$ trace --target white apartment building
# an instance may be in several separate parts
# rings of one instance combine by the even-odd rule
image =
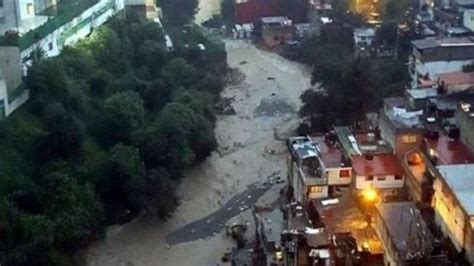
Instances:
[[[32,63],[32,54],[40,48],[46,57],[58,56],[64,46],[69,45],[86,36],[95,28],[102,25],[111,17],[125,9],[125,0],[82,0],[78,1],[66,0],[0,0],[0,119],[9,115],[29,99],[29,91],[23,88],[22,81]]]

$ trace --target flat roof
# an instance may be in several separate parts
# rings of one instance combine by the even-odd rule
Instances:
[[[363,155],[352,156],[352,163],[355,174],[360,176],[379,175],[404,175],[404,170],[401,165],[397,156],[393,154],[377,154],[370,156],[361,156]]]
[[[445,135],[440,135],[437,140],[429,139],[425,140],[427,144],[428,148],[433,149],[437,154],[439,159],[438,164],[447,165],[459,164],[474,163],[474,154],[458,139],[452,139]]]
[[[406,90],[406,92],[411,98],[416,99],[424,99],[436,97],[438,96],[438,92],[436,88],[424,88],[422,89],[410,89]]]
[[[354,30],[354,34],[357,36],[362,36],[375,37],[375,30],[372,28],[355,28]]]
[[[337,143],[335,143],[332,145],[326,141],[324,136],[315,136],[310,138],[318,147],[320,152],[319,157],[325,168],[338,168],[343,167],[343,153]]]
[[[308,205],[309,213],[314,213],[310,216],[311,220],[317,219],[319,223],[322,223],[328,234],[345,233],[349,232],[356,239],[358,251],[362,250],[364,245],[368,243],[369,247],[370,253],[375,254],[383,254],[383,247],[381,242],[374,229],[368,224],[365,216],[357,205],[354,198],[348,192],[342,196],[338,198],[338,202],[335,204],[322,205],[322,200],[312,200]]]
[[[435,77],[436,78],[434,79],[439,78],[440,82],[444,82],[446,86],[447,85],[451,85],[468,84],[474,84],[474,72],[469,72],[459,71],[457,72],[452,72],[440,74]]]
[[[418,258],[428,257],[431,254],[433,238],[419,211],[413,202],[394,202],[390,203],[381,203],[376,207],[385,225],[387,231],[399,254],[405,261],[409,261]]]
[[[474,215],[474,164],[463,164],[459,165],[441,165],[437,166],[439,171],[448,185],[461,203],[466,212],[471,216]]]
[[[418,49],[423,50],[423,49],[427,49],[441,47],[457,47],[470,46],[474,46],[474,43],[472,39],[468,37],[449,37],[445,38],[433,37],[417,40],[412,41],[412,45]]]
[[[311,157],[316,157],[318,154],[316,147],[311,141],[312,140],[307,137],[291,137],[289,139],[292,151],[293,151],[295,155],[299,157],[301,159],[305,159]]]
[[[292,22],[288,17],[282,16],[277,16],[273,17],[262,17],[261,20],[263,24],[266,24],[272,26],[291,26]]]

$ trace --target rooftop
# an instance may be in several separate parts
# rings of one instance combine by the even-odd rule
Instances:
[[[445,135],[440,135],[437,140],[427,139],[425,140],[427,145],[428,150],[432,149],[433,151],[428,153],[433,153],[438,159],[438,164],[447,165],[459,164],[474,163],[474,154],[468,150],[468,148],[458,139],[453,139]]]
[[[366,37],[375,37],[375,30],[372,28],[355,28],[354,30],[354,34],[355,36]]]
[[[334,130],[342,147],[342,148],[348,156],[358,155],[362,154],[358,146],[357,141],[352,133],[351,129],[348,127],[334,127]]]
[[[474,215],[474,181],[473,183],[474,175],[474,164],[464,164],[462,165],[445,165],[437,166],[439,171],[448,185],[461,203],[466,212],[470,215]]]
[[[432,236],[419,211],[416,207],[413,202],[394,202],[390,203],[382,203],[377,206],[377,209],[389,234],[391,240],[394,244],[400,256],[406,261],[427,257],[431,255],[432,243]]]
[[[385,116],[389,119],[395,128],[400,129],[409,129],[418,128],[420,124],[420,118],[423,114],[423,110],[411,111],[409,107],[408,100],[403,97],[395,97],[391,98],[384,99],[384,112]]]
[[[315,219],[322,223],[328,234],[344,233],[349,232],[356,239],[358,251],[362,251],[365,245],[369,245],[369,251],[373,254],[379,254],[383,253],[383,249],[382,244],[376,233],[372,227],[368,226],[365,215],[360,210],[355,201],[350,194],[346,194],[337,199],[337,203],[333,204],[323,204],[324,200],[312,200],[309,205],[310,210],[308,210],[312,215],[310,213],[310,217],[313,221]]]
[[[363,156],[361,155],[352,157],[353,168],[355,173],[360,176],[379,175],[403,175],[404,171],[396,155],[392,154],[377,154],[369,156]]]
[[[288,17],[280,16],[277,16],[273,17],[265,17],[261,18],[262,22],[265,25],[263,26],[278,27],[282,27],[291,26],[292,24],[292,19],[291,21]]]
[[[323,136],[316,136],[311,138],[312,142],[318,147],[319,153],[319,157],[325,168],[333,168],[348,167],[343,159],[343,154],[340,147],[336,141],[332,142],[327,139]]]
[[[457,47],[474,46],[474,42],[472,38],[466,37],[452,37],[442,38],[434,37],[430,37],[424,39],[412,41],[412,45],[416,48],[421,50],[426,49],[441,47]]]

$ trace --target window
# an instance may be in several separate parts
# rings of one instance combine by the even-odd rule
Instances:
[[[30,15],[34,15],[34,7],[32,3],[28,3],[27,6],[27,14]]]
[[[403,143],[408,144],[412,144],[417,142],[417,136],[413,135],[404,135],[402,138]]]
[[[319,186],[311,186],[309,189],[309,193],[322,193],[323,191],[323,187]]]
[[[48,45],[49,47],[49,51],[53,50],[53,44],[51,41]]]
[[[386,181],[386,176],[377,176],[377,180],[380,181]]]
[[[402,180],[403,178],[403,176],[401,175],[395,175],[394,179],[397,180]]]
[[[0,8],[4,7],[4,3],[3,2],[5,1],[1,0],[0,1]],[[471,18],[472,20],[472,17]]]
[[[373,181],[374,180],[374,176],[373,175],[369,175],[366,177],[366,181]]]
[[[346,169],[347,170],[340,170],[339,173],[339,177],[342,178],[347,178],[351,177],[351,171]]]

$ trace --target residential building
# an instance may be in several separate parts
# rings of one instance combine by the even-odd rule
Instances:
[[[333,195],[340,187],[349,187],[352,182],[352,168],[350,158],[344,154],[340,147],[335,134],[328,134],[311,137],[293,137],[289,140],[293,154],[301,154],[304,149],[309,153],[313,153],[312,156],[305,158],[308,160],[314,160],[313,163],[314,172],[318,173],[323,180],[318,181],[318,188],[314,187],[313,179],[297,177],[300,173],[294,171],[298,163],[293,159],[298,157],[293,155],[291,159],[296,166],[291,166],[294,172],[290,174],[295,195],[295,198],[301,202],[304,202],[310,199],[323,198]]]
[[[325,228],[312,224],[306,211],[302,205],[292,202],[287,210],[287,229],[282,233],[283,245],[285,248],[285,266],[327,265],[332,263],[332,256],[329,247],[330,241],[330,237]]]
[[[384,100],[384,105],[381,111],[380,110],[378,125],[382,139],[386,140],[393,148],[395,154],[401,156],[413,148],[420,148],[423,143],[424,131],[422,125],[422,116],[424,113],[423,109],[419,110],[412,110],[407,99],[402,97],[392,97]]]
[[[351,193],[346,193],[341,196],[336,198],[311,200],[307,208],[308,216],[314,227],[323,227],[326,233],[332,237],[334,248],[341,252],[335,252],[336,265],[352,265],[346,262],[351,261],[353,265],[381,265],[380,262],[383,261],[383,245],[374,228],[370,226],[367,220],[367,216],[356,203],[356,200]],[[342,247],[343,244],[339,245],[337,239],[343,235],[347,235],[343,238],[352,240],[350,247]]]
[[[471,31],[474,31],[474,9],[466,9],[463,14],[463,26]]]
[[[352,182],[352,169],[351,162],[349,157],[345,156],[340,148],[335,136],[330,134],[326,134],[328,135],[312,137],[310,139],[313,144],[316,148],[318,152],[318,156],[321,170],[323,172],[327,175],[328,179],[328,184],[329,194],[330,194],[339,187],[344,186],[349,186]]]
[[[377,154],[381,154],[392,153],[393,150],[389,143],[384,140],[380,138],[380,131],[374,130],[354,132],[348,127],[334,127],[334,133],[336,134],[340,147],[341,151],[349,158],[356,155]],[[375,128],[372,124],[369,127]]]
[[[372,28],[355,28],[354,31],[354,43],[356,47],[371,47],[373,42],[375,38],[375,30]]]
[[[290,41],[293,39],[295,32],[295,28],[292,21],[287,17],[265,17],[261,19],[262,25],[262,37],[264,42],[269,48],[273,48],[280,45]]]
[[[381,190],[387,190],[396,195],[398,189],[404,188],[405,177],[405,173],[397,156],[393,154],[378,154],[374,155],[361,155],[352,157],[352,162],[354,173],[354,186],[356,190],[361,190],[373,188]]]
[[[270,0],[266,1],[256,0],[235,0],[235,13],[234,15],[236,24],[240,24],[255,23],[263,17],[280,16],[281,14],[279,2],[278,0]]]
[[[156,5],[156,1],[154,0],[125,0],[126,11],[126,15],[129,16],[133,14],[140,18],[152,21],[156,21],[159,22],[159,18],[161,17],[161,11]]]
[[[298,201],[304,203],[311,199],[322,198],[328,197],[328,174],[324,171],[317,146],[313,143],[311,139],[307,137],[293,137],[288,140],[288,146],[290,153],[288,160],[288,178],[289,184],[293,189],[294,198]]]
[[[0,18],[3,13],[4,19],[0,19],[0,68],[0,118],[7,116],[29,99],[29,92],[22,87],[22,77],[26,75],[28,69],[32,64],[38,50],[42,50],[45,57],[57,56],[65,45],[69,45],[86,36],[95,28],[105,23],[108,19],[124,9],[124,0],[90,0],[78,1],[64,0],[58,1],[20,0],[2,1],[3,5],[0,9]]]
[[[434,192],[433,189],[433,182],[436,176],[439,176],[438,172],[435,166],[424,153],[419,149],[415,149],[408,152],[403,156],[402,165],[404,167],[406,175],[406,186],[409,197],[409,199],[419,204],[420,207],[425,208],[431,207],[432,197]]]
[[[437,166],[440,174],[439,178],[435,178],[434,185],[433,207],[435,210],[435,221],[442,231],[453,243],[457,251],[465,253],[467,259],[474,264],[474,236],[473,232],[474,220],[474,182],[471,181],[474,177],[474,164],[464,164],[462,165],[445,165]]]
[[[472,104],[465,102],[461,102],[458,106],[456,113],[456,119],[459,125],[460,129],[460,138],[465,145],[472,151],[474,151],[474,139],[473,135],[474,129],[474,110]]]
[[[376,206],[375,219],[375,229],[384,244],[385,265],[397,265],[401,266],[412,265],[430,265],[430,259],[433,249],[433,238],[419,211],[413,202],[393,202],[391,203],[381,203]]]
[[[264,261],[265,265],[272,266],[281,266],[285,265],[283,258],[283,244],[281,240],[281,235],[284,231],[285,225],[283,218],[283,214],[279,208],[254,208],[253,214],[255,222],[256,238],[259,249],[261,249],[261,253],[265,255]]]
[[[433,193],[433,183],[436,177],[441,176],[436,165],[455,165],[470,164],[474,163],[474,155],[461,141],[458,136],[452,136],[442,133],[430,138],[425,138],[425,146],[421,149],[415,149],[404,155],[402,164],[406,170],[406,185],[412,200],[416,202],[421,203],[425,206],[431,205]]]
[[[474,42],[472,37],[440,38],[432,37],[413,41],[412,44],[413,49],[410,57],[409,70],[412,79],[411,88],[414,89],[418,88],[419,84],[418,82],[420,77],[427,79],[431,79],[439,74],[462,71],[463,66],[471,64],[474,60]]]

